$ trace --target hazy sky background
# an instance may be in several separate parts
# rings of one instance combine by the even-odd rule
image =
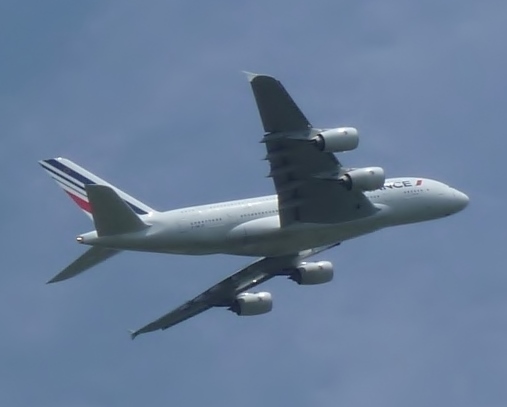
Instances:
[[[507,300],[505,182],[507,71],[507,3],[503,1],[272,1],[240,2],[128,1],[3,1],[0,6],[0,109],[3,230],[0,287],[0,406],[96,407],[101,406],[351,406],[422,406],[498,407],[507,405]],[[361,148],[340,158],[349,166],[382,165],[390,176],[413,175],[438,179],[466,192],[472,200],[466,211],[444,220],[387,230],[349,242],[317,258],[333,261],[337,274],[332,284],[302,288],[280,277],[261,287],[274,293],[274,312],[260,317],[241,318],[217,308],[169,330],[129,339],[127,329],[143,326],[252,260],[230,256],[196,257],[125,253],[72,280],[48,286],[44,283],[85,250],[74,241],[76,235],[90,229],[92,225],[37,164],[38,159],[64,155],[159,210],[273,193],[261,143],[262,128],[243,69],[278,76],[315,126],[354,125],[361,131]]]

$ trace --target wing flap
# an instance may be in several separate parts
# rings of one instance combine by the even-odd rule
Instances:
[[[334,223],[348,221],[368,216],[376,212],[375,208],[361,191],[349,191],[332,179],[332,175],[337,175],[343,172],[341,165],[333,154],[321,152],[312,145],[303,140],[276,137],[265,141],[270,169],[269,176],[273,179],[278,197],[279,214],[281,225],[284,227],[296,222],[323,223]]]

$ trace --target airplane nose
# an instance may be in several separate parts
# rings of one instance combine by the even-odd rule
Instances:
[[[457,211],[461,211],[462,210],[468,205],[469,201],[469,197],[465,194],[462,192],[455,189],[454,189],[453,193],[454,197],[454,199]]]

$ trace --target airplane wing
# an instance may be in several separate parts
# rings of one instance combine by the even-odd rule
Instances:
[[[271,170],[268,176],[273,178],[278,198],[280,220],[282,228],[295,222],[326,223],[344,222],[372,215],[376,209],[361,191],[348,191],[336,182],[336,175],[342,175],[345,171],[333,153],[323,152],[309,142],[320,130],[314,129],[280,82],[271,76],[247,73],[252,88],[264,129],[267,133],[262,140],[266,145],[267,153],[266,158],[269,162]]]
[[[297,262],[335,246],[339,244],[306,250],[295,255],[279,257],[269,257],[261,258],[228,277],[191,300],[158,319],[135,331],[131,331],[131,338],[133,339],[141,334],[159,330],[165,330],[175,325],[201,313],[213,307],[227,307],[231,306],[237,295],[260,284],[278,275],[288,275],[284,270],[292,268],[296,266]]]

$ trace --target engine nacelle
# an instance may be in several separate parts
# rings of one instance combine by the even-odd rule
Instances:
[[[334,275],[334,272],[332,263],[328,261],[321,261],[317,262],[305,262],[301,263],[298,267],[289,277],[293,281],[300,285],[313,285],[326,283],[332,280]]]
[[[273,306],[271,293],[267,292],[250,293],[246,292],[238,295],[233,303],[229,309],[235,313],[240,316],[245,316],[258,315],[266,313],[271,311]]]
[[[348,190],[354,189],[364,191],[372,191],[383,187],[385,180],[385,175],[384,170],[380,167],[368,167],[351,170],[338,179]]]
[[[359,138],[357,129],[352,127],[343,127],[341,128],[327,129],[318,134],[313,140],[313,141],[319,150],[327,152],[340,152],[352,150],[358,147]]]

